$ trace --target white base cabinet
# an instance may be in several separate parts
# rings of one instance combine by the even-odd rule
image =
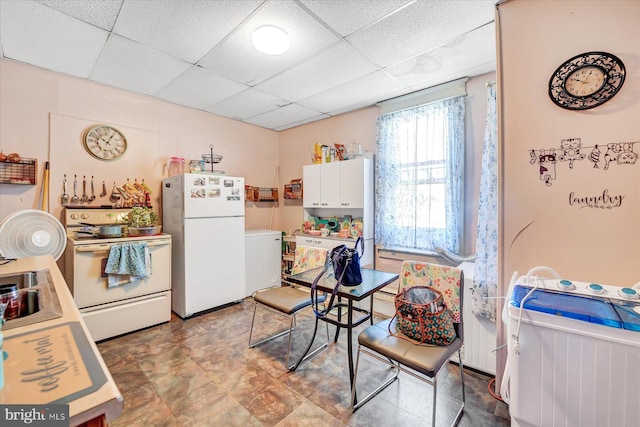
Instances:
[[[305,235],[298,235],[296,238],[296,246],[303,246],[321,248],[326,249],[330,251],[337,246],[343,245],[343,244],[350,248],[354,247],[356,243],[356,239],[341,239],[316,237]],[[360,263],[362,267],[366,267],[373,268],[373,262],[374,246],[373,239],[366,239],[364,242],[364,253],[362,256]]]

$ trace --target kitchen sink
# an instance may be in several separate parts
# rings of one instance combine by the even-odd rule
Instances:
[[[20,316],[16,318],[6,321],[3,328],[5,330],[36,323],[61,317],[63,313],[57,293],[48,268],[43,270],[29,271],[3,275],[0,275],[0,285],[5,284],[17,284],[19,289],[20,305]]]

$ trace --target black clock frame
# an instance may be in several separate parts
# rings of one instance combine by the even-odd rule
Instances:
[[[622,86],[625,80],[626,70],[622,61],[617,56],[605,52],[596,51],[592,52],[588,52],[577,55],[567,60],[555,70],[549,82],[549,96],[554,103],[563,108],[571,110],[585,110],[594,108],[605,103],[615,96]],[[604,83],[600,89],[591,95],[585,96],[575,96],[569,93],[566,89],[566,83],[568,76],[577,70],[584,67],[596,67],[602,70],[604,75]]]

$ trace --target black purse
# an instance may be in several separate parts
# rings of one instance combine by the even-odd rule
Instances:
[[[311,299],[316,316],[321,317],[325,317],[332,308],[334,300],[340,286],[356,286],[362,283],[362,275],[360,263],[360,259],[364,252],[364,242],[360,236],[353,248],[349,248],[345,245],[341,245],[334,248],[328,253],[326,265],[314,280],[311,287]],[[328,304],[326,304],[324,309],[320,309],[319,305],[322,301],[319,300],[319,293],[317,287],[317,283],[327,270],[330,262],[333,265],[334,275],[337,281]],[[358,244],[360,247],[362,254],[358,252]]]

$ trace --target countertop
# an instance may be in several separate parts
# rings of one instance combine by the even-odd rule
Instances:
[[[123,398],[113,379],[80,315],[57,264],[51,255],[19,259],[0,267],[0,275],[29,271],[48,269],[62,308],[62,317],[4,330],[4,348],[9,355],[4,362],[5,384],[0,393],[0,404],[46,404],[65,403],[69,405],[70,426],[75,426],[103,416],[110,422],[122,413],[124,406]]]

